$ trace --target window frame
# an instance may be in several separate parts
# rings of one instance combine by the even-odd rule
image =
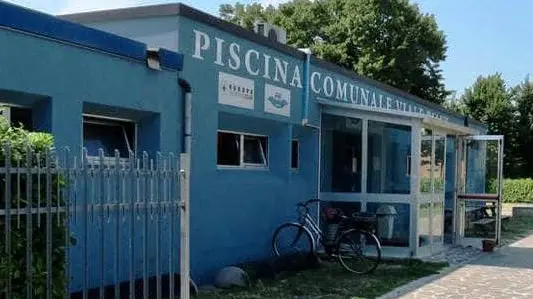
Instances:
[[[269,168],[270,148],[269,139],[268,135],[235,131],[230,130],[218,129],[217,132],[217,169],[256,169],[263,170]],[[231,134],[239,136],[239,165],[230,165],[218,164],[218,134],[221,133]],[[244,162],[244,136],[251,137],[262,137],[266,139],[266,149],[263,148],[263,147],[260,141],[261,150],[261,155],[263,159],[264,163],[261,164],[257,163],[249,163]],[[265,150],[267,151],[265,155]]]
[[[300,140],[295,138],[291,140],[291,145],[290,150],[291,150],[290,169],[293,171],[298,171],[300,168],[300,148],[301,150],[300,144]],[[297,159],[296,164],[297,164],[296,167],[293,167],[293,160],[292,162],[293,155],[292,157],[293,151],[293,143],[296,143],[297,147],[296,158]]]
[[[138,124],[135,120],[122,118],[112,117],[94,114],[82,113],[81,132],[81,149],[82,161],[87,160],[88,164],[93,165],[100,165],[101,158],[97,155],[96,156],[87,154],[86,158],[83,153],[84,145],[84,131],[85,123],[91,123],[91,118],[93,124],[106,125],[106,123],[109,125],[117,125],[117,123],[126,123],[133,124],[133,145],[129,144],[125,127],[121,125],[125,140],[129,150],[133,152],[135,157],[137,157],[138,131]],[[116,164],[116,157],[113,155],[104,155],[103,159],[105,164],[103,165],[112,166]],[[124,165],[128,164],[129,158],[125,157],[119,157],[119,164]],[[86,118],[90,118],[89,120]]]

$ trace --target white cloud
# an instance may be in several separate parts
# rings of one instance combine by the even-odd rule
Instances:
[[[102,10],[120,8],[128,7],[137,6],[141,4],[141,0],[66,0],[61,7],[57,13],[60,14],[83,12],[98,10]]]

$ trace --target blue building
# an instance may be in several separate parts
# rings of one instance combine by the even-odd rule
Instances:
[[[315,57],[308,51],[293,48],[181,4],[140,7],[60,16],[61,20],[1,3],[0,8],[0,43],[5,50],[0,55],[0,75],[0,100],[28,112],[31,127],[53,133],[58,144],[77,149],[116,148],[138,152],[182,152],[184,97],[190,97],[192,105],[191,182],[191,267],[193,278],[209,283],[214,272],[222,266],[271,257],[271,235],[282,222],[294,219],[296,203],[312,198],[320,198],[350,212],[388,210],[397,213],[392,233],[381,233],[385,255],[402,257],[423,256],[441,250],[447,241],[459,243],[466,238],[460,231],[462,215],[457,201],[459,164],[464,160],[461,146],[464,136],[484,135],[488,129],[483,124],[379,82],[374,81]],[[158,55],[161,65],[158,71],[146,65],[150,55]],[[482,186],[478,193],[484,193],[484,177],[467,183]],[[446,214],[451,214],[453,225],[445,225]],[[484,163],[478,162],[473,172],[480,173]]]

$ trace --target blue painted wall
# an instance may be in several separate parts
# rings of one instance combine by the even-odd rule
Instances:
[[[139,137],[139,142],[153,134],[157,135],[161,141],[140,146],[140,150],[178,151],[179,147],[180,106],[181,94],[177,81],[179,75],[175,72],[163,71],[159,72],[147,69],[143,64],[67,45],[2,29],[0,33],[0,41],[4,49],[0,54],[0,90],[11,91],[12,97],[2,97],[2,102],[18,104],[25,100],[23,96],[16,96],[17,92],[32,95],[30,104],[43,114],[51,114],[42,118],[43,130],[53,133],[57,144],[75,149],[80,148],[82,139],[81,130],[83,112],[104,113],[109,110],[106,106],[114,107],[113,116],[144,120],[159,115],[160,129]],[[84,110],[85,103],[95,104],[89,106]]]
[[[0,29],[0,43],[2,47],[0,54],[0,101],[9,103],[29,106],[33,108],[35,127],[39,130],[53,133],[57,147],[71,147],[73,155],[79,155],[82,144],[82,113],[100,114],[136,120],[139,126],[138,147],[139,151],[156,152],[180,152],[181,111],[182,95],[178,83],[178,73],[174,71],[156,71],[148,69],[144,63],[78,47],[6,29]],[[89,287],[96,287],[99,281],[100,253],[97,249],[100,244],[93,240],[99,240],[101,235],[100,221],[97,215],[89,224],[88,245],[90,263],[89,274]],[[84,216],[80,213],[77,223],[72,223],[72,232],[78,244],[71,249],[71,273],[74,278],[71,284],[71,290],[80,290],[82,283],[82,254],[81,249],[85,226],[79,221]],[[104,262],[108,265],[104,279],[107,285],[114,281],[112,266],[114,253],[106,250]],[[130,222],[124,221],[121,225],[121,241],[118,249],[127,253]],[[122,253],[120,279],[127,280],[130,264],[126,255]],[[149,248],[149,271],[153,274],[155,261],[155,250]],[[116,234],[107,231],[104,240],[106,244],[115,241]],[[134,237],[138,250],[144,237],[140,233]],[[111,217],[106,225],[113,228],[117,217]],[[141,255],[137,253],[134,263],[141,264]],[[92,195],[89,200],[94,204],[97,196]],[[161,247],[168,248],[168,243],[162,243]],[[155,227],[151,224],[148,230],[153,231]],[[167,221],[162,224],[168,228]],[[169,230],[162,230],[165,235]],[[162,249],[163,254],[169,250]],[[140,277],[140,273],[136,273],[136,277]],[[153,240],[148,244],[154,244]]]
[[[272,257],[271,238],[276,227],[284,221],[296,219],[295,203],[317,197],[318,157],[318,134],[316,129],[301,126],[302,88],[290,86],[294,65],[302,72],[303,62],[291,57],[234,36],[201,23],[180,16],[179,23],[179,52],[184,54],[186,65],[194,66],[184,69],[183,76],[190,82],[193,92],[193,122],[191,196],[191,259],[193,276],[201,282],[211,281],[215,271],[221,267],[237,263]],[[268,147],[269,169],[217,169],[217,129],[268,135]],[[254,80],[254,109],[247,109],[218,104],[218,77],[220,71]],[[269,66],[270,79],[264,79],[264,59],[252,59],[251,70],[261,70],[261,75],[255,76],[249,74],[243,64],[245,52],[251,49],[289,63],[287,84],[273,80],[275,74],[274,63]],[[290,118],[264,112],[265,83],[289,89],[291,93],[291,107]],[[201,52],[202,59],[195,58],[195,34],[194,29],[209,35],[210,48]],[[229,44],[236,41],[240,45],[241,67],[236,70],[229,68]],[[291,139],[300,140],[300,167],[296,171],[290,169]],[[223,66],[214,63],[216,59],[216,38],[224,40],[222,55]]]
[[[137,20],[103,21],[90,24],[90,27],[101,30],[111,32],[118,35],[128,37],[142,42],[152,47],[159,47],[173,50],[177,50],[178,46],[178,34],[175,32],[178,24],[178,18],[175,16],[169,16],[167,17],[163,17],[143,18],[141,22]]]

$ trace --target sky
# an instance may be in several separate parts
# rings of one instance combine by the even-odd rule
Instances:
[[[437,21],[439,28],[445,32],[448,47],[446,60],[441,64],[445,81],[446,88],[461,93],[474,82],[479,75],[485,76],[497,72],[501,73],[509,86],[513,86],[524,80],[529,73],[533,73],[533,42],[530,17],[533,10],[533,0],[411,0],[419,5],[423,12],[433,14]],[[26,7],[52,14],[58,14],[126,7],[177,2],[170,0],[6,0]],[[181,0],[180,2],[217,16],[219,4],[234,3],[236,0]],[[286,1],[282,0],[240,0],[241,3],[260,2],[266,5],[271,4],[276,5]]]

